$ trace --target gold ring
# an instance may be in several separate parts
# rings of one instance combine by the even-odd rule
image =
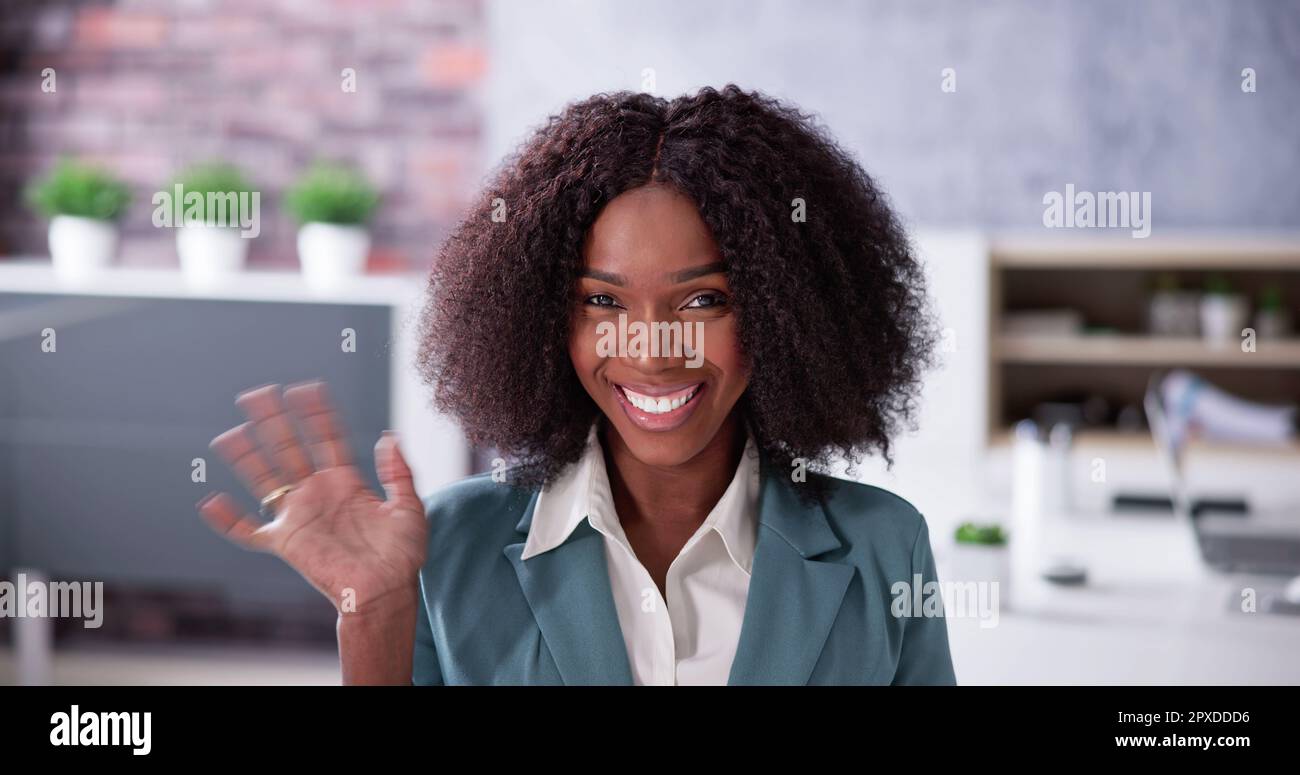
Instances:
[[[277,503],[285,496],[295,488],[291,485],[285,485],[275,489],[261,499],[260,507],[260,511],[263,517],[270,518],[274,518],[275,514],[274,510]]]

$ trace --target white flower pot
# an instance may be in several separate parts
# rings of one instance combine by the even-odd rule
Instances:
[[[242,236],[239,228],[209,225],[201,223],[189,223],[177,229],[177,250],[183,274],[190,285],[197,289],[213,288],[228,282],[231,277],[240,273],[245,265],[249,240]]]
[[[118,229],[112,222],[77,216],[57,215],[51,221],[48,234],[49,246],[55,272],[62,279],[73,282],[79,282],[89,279],[111,263],[116,253],[118,242]]]
[[[1204,338],[1210,346],[1225,347],[1240,342],[1249,317],[1249,302],[1245,296],[1236,294],[1207,294],[1202,297],[1200,304],[1201,329]]]
[[[997,583],[997,599],[1000,607],[1009,607],[1011,602],[1011,588],[1012,570],[1011,555],[1008,545],[991,545],[954,542],[950,559],[949,576],[940,581],[961,584],[973,582],[983,584]],[[990,595],[987,599],[992,600],[991,592],[981,592],[982,595]]]
[[[322,223],[307,223],[300,228],[297,239],[297,248],[304,279],[309,286],[317,290],[328,291],[344,287],[350,279],[364,274],[370,243],[368,231],[363,226]]]
[[[1260,339],[1274,340],[1289,337],[1292,331],[1292,321],[1289,311],[1284,309],[1262,310],[1256,314],[1255,327],[1257,334]]]

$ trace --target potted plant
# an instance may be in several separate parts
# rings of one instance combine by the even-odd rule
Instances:
[[[1247,297],[1238,293],[1234,293],[1227,279],[1223,275],[1215,274],[1207,278],[1205,290],[1200,303],[1200,317],[1202,334],[1207,343],[1215,347],[1222,347],[1240,341],[1241,333],[1247,323],[1249,315],[1249,303]]]
[[[959,583],[980,582],[997,584],[999,605],[1006,606],[1010,600],[1011,563],[1007,534],[999,524],[978,524],[970,521],[960,524],[954,535],[955,543],[953,555],[953,577],[949,580]]]
[[[1282,288],[1276,284],[1271,284],[1263,289],[1260,294],[1256,318],[1255,327],[1259,338],[1269,340],[1281,339],[1290,335],[1292,331],[1292,318],[1289,310],[1284,302]]]
[[[1195,337],[1199,331],[1199,294],[1192,290],[1181,289],[1177,277],[1170,273],[1163,273],[1157,277],[1148,302],[1148,330],[1153,334],[1159,336],[1174,336]]]
[[[245,264],[250,236],[244,233],[244,222],[257,223],[260,198],[238,168],[226,163],[212,163],[189,168],[179,176],[174,186],[181,215],[177,236],[177,250],[182,271],[191,285],[202,288],[218,285],[241,270]],[[258,233],[255,227],[250,234]]]
[[[360,174],[349,168],[333,164],[317,163],[285,195],[285,207],[301,225],[297,236],[297,248],[304,277],[309,286],[319,290],[331,290],[346,284],[348,279],[363,274],[370,245],[370,239],[366,224],[378,203],[378,194]]]
[[[31,183],[25,193],[30,206],[50,219],[48,240],[54,268],[59,276],[73,282],[85,280],[112,262],[118,246],[119,236],[116,221],[125,211],[131,199],[128,187],[110,174],[98,168],[69,160],[59,162],[49,174]]]

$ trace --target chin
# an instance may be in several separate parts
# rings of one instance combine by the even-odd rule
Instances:
[[[695,458],[704,445],[674,443],[668,440],[653,440],[629,439],[625,437],[625,441],[635,457],[646,465],[669,468],[685,465]]]
[[[669,468],[684,465],[694,459],[708,444],[711,437],[700,430],[705,424],[692,427],[683,427],[670,431],[645,431],[626,422],[610,419],[612,427],[635,458],[646,465]]]

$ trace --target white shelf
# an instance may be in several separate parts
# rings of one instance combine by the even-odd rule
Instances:
[[[1054,234],[1010,235],[992,239],[990,249],[992,264],[999,268],[1045,269],[1183,270],[1277,270],[1300,271],[1300,234],[1291,233],[1238,235],[1217,232],[1213,233],[1182,233],[1135,240],[1126,234]]]
[[[1201,339],[1131,335],[1092,335],[1052,336],[1005,334],[995,338],[994,357],[1002,363],[1124,365],[1167,367],[1182,366],[1250,368],[1300,369],[1300,339],[1271,340],[1257,339],[1255,352],[1243,352],[1237,342],[1230,342],[1223,346],[1214,346]]]
[[[1262,459],[1300,457],[1300,441],[1288,441],[1269,444],[1255,444],[1242,442],[1208,441],[1198,438],[1191,438],[1187,448],[1190,452],[1200,454],[1220,454],[1234,458],[1255,457]],[[1123,449],[1154,454],[1156,450],[1154,440],[1148,431],[1122,431],[1106,429],[1085,429],[1075,432],[1071,443],[1075,450],[1112,450]],[[1015,442],[1012,428],[1000,428],[989,437],[989,448],[994,449],[1010,449]]]
[[[298,272],[249,270],[233,275],[227,283],[209,288],[195,288],[190,286],[178,268],[117,266],[107,268],[89,281],[78,283],[69,282],[55,274],[51,263],[47,259],[0,259],[0,293],[11,293],[264,302],[350,304],[391,306],[408,304],[422,293],[425,286],[423,277],[415,274],[387,275],[363,275],[349,282],[346,288],[331,292],[316,291],[308,286]]]

